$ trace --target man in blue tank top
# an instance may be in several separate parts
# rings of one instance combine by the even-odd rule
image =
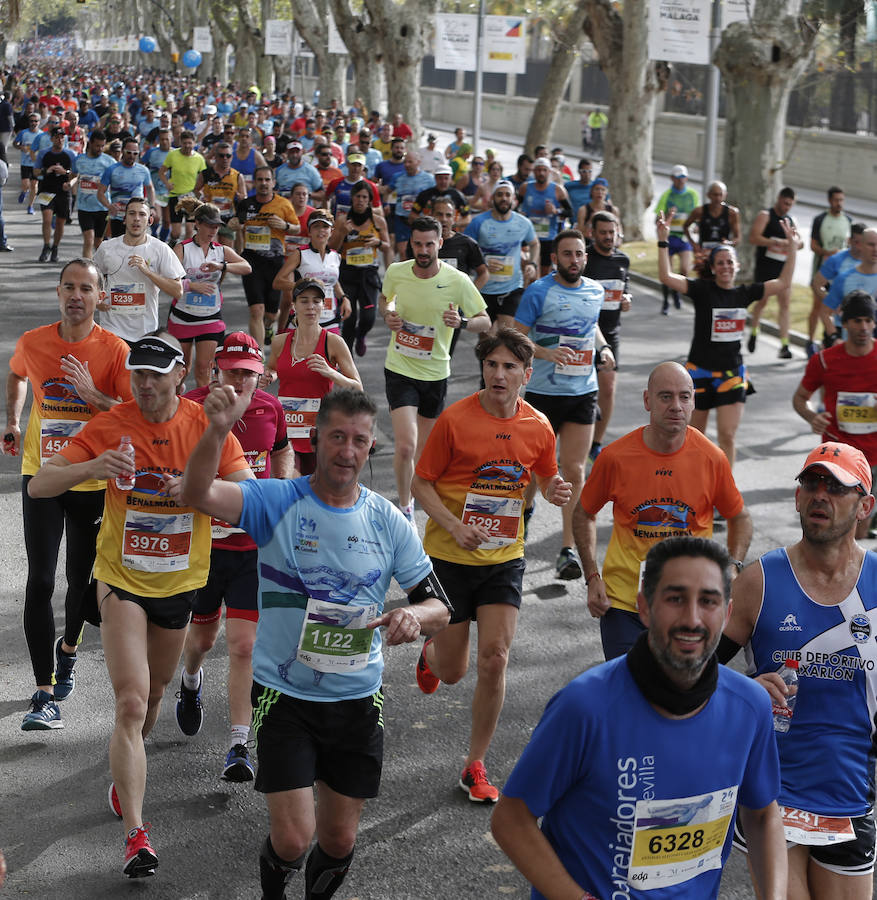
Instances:
[[[872,472],[862,451],[847,444],[823,443],[811,452],[797,477],[796,504],[802,527],[802,539],[791,547],[772,550],[742,572],[733,585],[733,610],[719,652],[719,659],[728,660],[749,641],[755,677],[766,688],[776,709],[788,715],[788,697],[795,696],[788,732],[776,732],[782,780],[779,798],[788,846],[789,880],[800,892],[788,896],[853,900],[871,900],[875,845],[874,804],[874,722],[877,700],[877,558],[855,542],[856,524],[873,511]],[[778,673],[787,660],[798,660],[798,690],[785,684]],[[745,848],[742,834],[735,836],[735,843]]]
[[[767,696],[747,678],[718,664],[714,653],[729,612],[731,559],[723,548],[706,538],[668,537],[652,547],[647,556],[638,607],[646,627],[628,654],[586,671],[554,696],[504,788],[492,820],[493,836],[533,886],[532,898],[567,897],[577,900],[715,900],[732,841],[731,829],[735,807],[753,835],[752,871],[762,900],[786,900],[786,864],[780,815],[776,802],[780,774]]]

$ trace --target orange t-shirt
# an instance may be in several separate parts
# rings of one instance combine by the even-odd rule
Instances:
[[[458,518],[484,526],[493,536],[491,543],[472,551],[461,548],[450,533],[430,519],[427,523],[423,545],[429,556],[464,565],[492,565],[523,557],[524,551],[522,519],[524,493],[533,472],[543,478],[550,478],[557,473],[555,436],[547,418],[520,398],[515,414],[507,419],[495,417],[486,411],[476,393],[451,405],[438,417],[416,466],[416,475],[433,484],[444,505]]]
[[[583,488],[580,502],[586,512],[594,516],[607,502],[612,501],[614,524],[602,569],[607,594],[614,608],[635,611],[643,563],[650,548],[659,541],[675,536],[712,537],[714,506],[728,520],[742,512],[744,504],[724,452],[695,429],[689,426],[683,447],[674,453],[662,454],[649,449],[643,439],[643,427],[605,446],[599,455]]]
[[[59,322],[25,332],[18,340],[10,365],[12,373],[31,382],[34,399],[22,446],[22,475],[35,475],[42,464],[66,446],[70,440],[98,411],[83,400],[60,366],[61,357],[71,354],[88,367],[96,388],[108,396],[122,400],[131,400],[130,374],[124,366],[130,349],[124,340],[96,324],[85,339],[73,343],[63,340],[58,333]],[[103,490],[104,481],[90,480],[73,487],[77,491]]]
[[[118,448],[122,435],[130,435],[135,451],[135,487],[131,490],[120,490],[113,480],[108,481],[103,519],[97,541],[95,577],[108,584],[146,597],[165,597],[203,587],[206,583],[210,565],[211,539],[210,517],[189,507],[180,507],[162,492],[164,487],[163,475],[179,477],[208,423],[201,404],[180,397],[178,410],[168,422],[152,423],[144,419],[135,401],[126,402],[96,416],[70,442],[61,454],[71,463],[79,463],[96,457],[106,450]],[[218,475],[224,477],[248,467],[238,439],[230,433],[224,441]]]

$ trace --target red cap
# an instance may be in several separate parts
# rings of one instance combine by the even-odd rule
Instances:
[[[800,476],[809,469],[818,466],[823,467],[842,484],[848,487],[861,486],[867,494],[871,491],[872,483],[871,469],[864,454],[859,450],[847,444],[834,442],[827,442],[818,446],[809,454],[803,467],[796,477]]]
[[[218,367],[225,370],[234,369],[247,369],[260,374],[264,372],[264,363],[261,350],[256,340],[249,334],[242,332],[235,332],[228,335],[225,339],[222,346],[216,351],[215,358]]]

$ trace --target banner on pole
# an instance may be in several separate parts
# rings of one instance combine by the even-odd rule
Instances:
[[[487,15],[485,19],[484,36],[482,48],[483,72],[523,74],[526,70],[527,23],[526,17]]]
[[[213,53],[214,49],[210,26],[196,26],[193,30],[193,35],[192,48],[202,53]]]
[[[650,59],[698,64],[709,64],[709,34],[711,22],[711,0],[650,0],[649,13],[649,35],[648,50]]]
[[[265,55],[273,55],[290,56],[292,52],[292,21],[283,19],[270,19],[266,21],[265,36]]]
[[[476,71],[477,16],[469,14],[440,14],[435,15],[434,65],[436,69]]]

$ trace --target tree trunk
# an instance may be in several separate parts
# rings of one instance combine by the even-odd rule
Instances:
[[[536,106],[532,115],[525,142],[526,152],[532,156],[536,145],[550,143],[553,129],[574,64],[579,60],[581,49],[585,39],[584,27],[584,13],[579,6],[572,12],[567,22],[558,33],[549,68]]]
[[[354,13],[349,0],[330,0],[332,12],[339,32],[347,48],[354,69],[356,97],[362,99],[367,109],[384,109],[386,102],[386,83],[384,75],[383,56],[380,50],[377,28],[366,19]]]
[[[578,0],[586,13],[585,31],[597,50],[600,67],[606,74],[610,89],[610,101],[604,147],[604,175],[610,182],[613,201],[624,224],[626,238],[643,240],[643,217],[653,201],[652,154],[656,95],[666,89],[670,68],[663,62],[650,62],[648,58],[648,0],[625,0],[623,19],[612,0]]]
[[[242,20],[238,25],[238,32],[235,44],[235,56],[234,79],[238,84],[245,88],[256,81],[256,56],[262,54],[263,47],[257,49],[252,33]]]
[[[420,95],[422,75],[422,60],[430,46],[433,17],[438,7],[438,0],[405,0],[401,4],[388,0],[363,0],[372,20],[378,30],[388,88],[388,111],[389,117],[401,112],[404,121],[412,128],[414,143],[419,146],[422,134]]]
[[[839,30],[839,69],[835,73],[831,82],[831,95],[830,126],[832,130],[855,133],[857,124],[857,113],[855,101],[856,41],[858,22],[858,14],[862,4],[848,1],[843,4],[838,16]]]
[[[734,23],[724,30],[714,61],[722,75],[726,98],[724,177],[731,201],[740,208],[742,226],[746,229],[761,209],[771,205],[781,184],[781,176],[785,163],[784,137],[789,93],[810,60],[817,30],[810,22],[796,17],[800,6],[799,0],[757,0],[752,21]],[[740,260],[744,265],[744,276],[751,269],[749,258]]]
[[[328,53],[328,20],[329,9],[327,0],[292,0],[292,5],[296,27],[314,54],[319,68],[319,85],[322,101],[334,98],[344,101],[345,91],[346,56]]]

